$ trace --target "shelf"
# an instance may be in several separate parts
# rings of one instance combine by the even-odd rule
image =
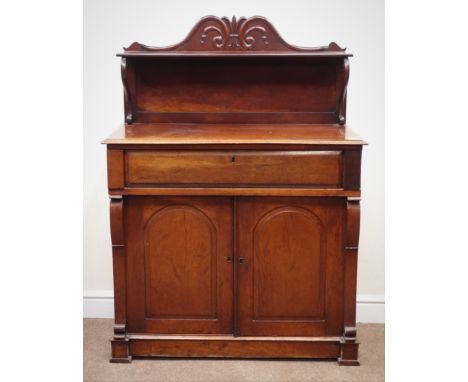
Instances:
[[[218,51],[162,51],[158,52],[128,52],[115,54],[119,57],[134,58],[209,58],[251,58],[255,57],[259,58],[263,57],[272,58],[343,58],[352,57],[352,54],[341,52],[263,52],[259,51],[251,52],[240,52]]]
[[[218,145],[222,144],[229,145],[287,144],[298,145],[363,145],[367,144],[348,127],[335,124],[212,124],[151,123],[139,123],[128,125],[123,125],[102,143],[112,145],[118,144],[133,145],[194,145],[207,144]]]

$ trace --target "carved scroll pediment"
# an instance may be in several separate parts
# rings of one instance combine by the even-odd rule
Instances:
[[[267,32],[267,28],[266,28],[254,20],[248,20],[244,17],[242,17],[237,21],[235,16],[230,20],[226,17],[220,18],[220,23],[216,21],[219,25],[209,25],[203,28],[200,38],[200,44],[211,43],[215,48],[226,49],[252,49],[257,43],[267,45],[269,44]]]
[[[249,18],[242,17],[238,19],[233,16],[231,20],[226,17],[219,18],[214,16],[208,16],[201,19],[195,26],[186,38],[180,43],[169,47],[159,48],[144,45],[137,42],[132,44],[127,48],[123,48],[127,52],[144,52],[185,51],[190,52],[205,51],[209,52],[214,51],[227,51],[282,52],[343,52],[346,50],[341,48],[335,43],[331,43],[327,46],[312,48],[302,48],[291,45],[285,42],[270,22],[263,17],[257,16]]]

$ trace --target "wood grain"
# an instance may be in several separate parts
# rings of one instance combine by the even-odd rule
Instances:
[[[356,340],[356,303],[357,281],[357,267],[360,225],[360,198],[347,198],[346,225],[345,243],[344,254],[345,258],[344,277],[344,325],[340,359],[339,360],[339,365],[354,366],[359,365],[358,356],[358,344]]]
[[[337,106],[340,102],[341,93],[337,88],[336,71],[340,70],[340,62],[335,60],[288,61],[286,66],[282,61],[246,60],[239,59],[228,59],[208,60],[200,59],[191,61],[172,59],[161,61],[140,60],[135,62],[137,76],[136,81],[139,92],[134,105],[133,122],[223,122],[232,122],[245,123],[252,122],[273,123],[279,121],[326,123],[339,122]]]
[[[126,319],[126,265],[125,261],[126,257],[125,249],[125,242],[123,210],[123,198],[111,198],[110,205],[111,239],[112,243],[113,268],[114,288],[114,310],[115,322],[114,333],[119,339],[122,335],[122,330],[119,330],[123,327],[123,334],[125,333]]]
[[[125,184],[124,163],[124,150],[114,149],[108,148],[107,153],[107,159],[108,173],[107,171],[108,179],[108,189],[119,189],[123,188]]]
[[[268,124],[239,124],[231,123],[217,124],[213,123],[209,124],[189,123],[185,124],[177,123],[156,124],[148,123],[135,124],[123,126],[118,129],[107,139],[102,142],[109,145],[217,145],[221,144],[230,145],[271,145],[275,144],[310,145],[333,145],[360,146],[367,144],[350,128],[332,124],[286,124],[282,123]]]
[[[347,189],[354,190],[359,190],[361,183],[361,154],[362,154],[361,150],[348,150],[343,152],[343,187]]]
[[[360,197],[361,193],[360,191],[337,189],[307,188],[308,187],[287,188],[265,187],[261,188],[255,187],[225,187],[221,188],[215,187],[211,188],[203,187],[199,188],[189,187],[168,187],[160,188],[156,187],[142,188],[126,188],[116,191],[110,190],[109,195],[117,195],[164,196],[230,196],[307,196],[314,197],[318,196],[325,197]]]
[[[315,199],[307,198],[267,198],[243,197],[238,199],[236,223],[238,235],[238,251],[243,260],[239,267],[239,307],[240,331],[241,335],[261,336],[265,335],[286,336],[309,336],[340,335],[342,331],[342,272],[343,262],[341,245],[343,234],[341,223],[345,211],[344,200],[340,198]]]
[[[169,338],[159,339],[131,339],[130,344],[131,353],[135,356],[146,357],[193,357],[258,358],[337,358],[340,353],[340,345],[338,341],[334,341],[330,339],[326,341],[316,341],[312,338],[300,341],[289,340],[285,340],[278,338],[274,341],[252,338],[248,340],[242,340],[241,337],[226,339],[218,339],[205,337],[202,339],[173,339]]]
[[[124,202],[122,196],[114,196],[110,202],[110,216],[111,232],[114,286],[114,335],[111,341],[112,356],[110,361],[117,363],[130,363],[132,358],[129,352],[129,342],[126,336],[127,325],[126,302],[126,256],[123,208]]]
[[[340,151],[298,151],[294,152],[272,151],[259,152],[255,151],[194,151],[190,152],[178,151],[143,151],[127,150],[126,155],[126,177],[127,185],[152,184],[163,184],[170,185],[178,184],[193,185],[200,184],[211,185],[215,184],[219,186],[223,184],[230,185],[317,185],[338,188],[341,183],[341,166],[342,156]]]
[[[188,205],[179,204],[167,206],[153,215],[146,224],[144,229],[146,285],[146,310],[147,318],[185,318],[217,318],[217,270],[218,262],[216,229],[212,221],[200,210]]]
[[[128,197],[128,205],[126,219],[126,244],[130,255],[127,260],[129,293],[127,301],[129,332],[152,333],[161,333],[209,334],[232,333],[232,262],[228,261],[232,246],[232,204],[230,198],[220,197]]]

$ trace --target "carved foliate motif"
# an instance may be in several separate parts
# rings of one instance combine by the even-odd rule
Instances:
[[[246,17],[241,17],[238,21],[234,15],[230,21],[226,16],[216,20],[219,25],[209,25],[204,28],[200,37],[200,42],[203,44],[210,40],[215,48],[237,48],[250,49],[259,41],[255,38],[255,34],[261,35],[260,40],[264,45],[269,45],[266,28],[258,24],[248,25]]]
[[[345,49],[341,48],[335,43],[331,43],[327,46],[307,48],[298,47],[287,43],[283,40],[274,27],[268,20],[260,16],[254,16],[249,18],[241,17],[238,20],[235,16],[230,19],[226,17],[206,16],[199,21],[185,39],[178,44],[161,48],[149,46],[136,42],[132,43],[128,48],[124,48],[125,53],[148,52],[201,52],[234,51],[292,52],[317,53],[345,54]]]

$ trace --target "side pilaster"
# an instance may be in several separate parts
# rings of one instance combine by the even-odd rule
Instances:
[[[344,329],[341,344],[340,357],[338,360],[339,365],[350,366],[359,366],[358,353],[359,344],[356,337],[357,332],[356,327],[356,302],[357,280],[357,262],[360,226],[360,198],[348,197],[347,202],[346,227],[345,237],[344,260]]]
[[[126,333],[126,265],[123,208],[124,201],[122,196],[111,196],[110,207],[111,238],[112,242],[113,267],[114,285],[114,305],[115,313],[114,336],[111,341],[112,349],[112,356],[109,362],[130,363],[132,358],[129,351],[129,342]]]

